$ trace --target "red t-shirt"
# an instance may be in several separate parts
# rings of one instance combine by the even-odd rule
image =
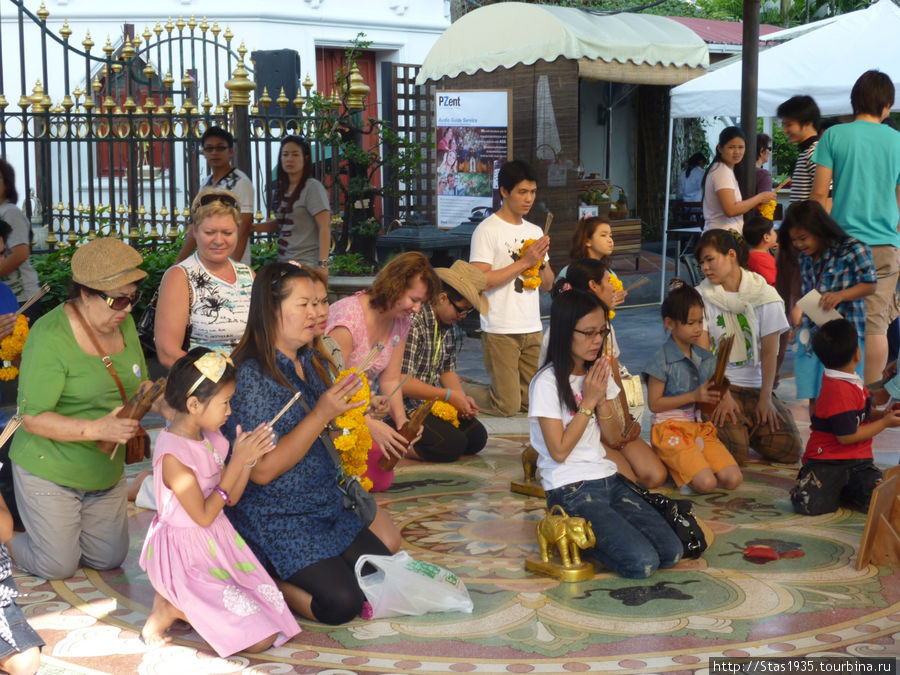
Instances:
[[[748,266],[750,270],[763,276],[769,285],[774,285],[776,280],[776,266],[774,257],[768,251],[750,251],[749,255]]]
[[[867,389],[851,381],[826,375],[823,378],[819,396],[816,401],[815,412],[811,420],[810,435],[803,458],[803,462],[809,459],[833,460],[872,459],[872,438],[844,446],[836,437],[855,433],[861,425],[868,424],[872,405],[870,395]]]

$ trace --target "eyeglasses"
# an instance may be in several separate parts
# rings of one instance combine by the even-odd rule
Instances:
[[[109,296],[101,291],[97,291],[97,295],[102,298],[111,309],[115,311],[122,311],[129,307],[134,307],[140,300],[142,296],[142,292],[139,290],[130,296]]]
[[[207,145],[202,147],[204,152],[224,152],[230,149],[230,146],[224,145],[219,145],[213,146]]]
[[[602,336],[604,340],[611,333],[610,328],[606,327],[607,328],[595,329],[591,329],[586,331],[575,328],[574,331],[583,335],[589,340],[591,340],[598,336]]]
[[[453,307],[457,314],[460,319],[465,317],[474,310],[474,307],[470,307],[466,309],[461,309],[453,300],[448,297],[448,300]]]
[[[199,202],[199,206],[205,206],[214,202],[218,202],[236,209],[238,205],[236,200],[232,197],[228,195],[220,193],[209,193],[211,194],[206,194],[200,197]]]

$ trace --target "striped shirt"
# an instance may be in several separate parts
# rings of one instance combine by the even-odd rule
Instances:
[[[799,143],[799,153],[793,169],[790,196],[790,203],[810,199],[816,170],[816,165],[811,160],[812,155],[819,140],[819,136],[813,136]]]

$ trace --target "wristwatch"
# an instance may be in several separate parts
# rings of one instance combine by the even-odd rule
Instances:
[[[327,269],[328,267],[328,259],[323,259],[325,260],[319,260],[318,263],[318,267]]]
[[[582,414],[589,418],[593,418],[593,412],[591,409],[584,407],[580,407],[577,412],[577,413]]]

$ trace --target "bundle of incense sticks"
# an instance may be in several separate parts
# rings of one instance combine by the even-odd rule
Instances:
[[[644,276],[628,287],[624,289],[626,293],[631,291],[649,282],[649,277]]]
[[[141,420],[150,409],[154,402],[164,393],[166,386],[166,378],[159,378],[150,386],[141,391],[137,392],[117,414],[118,418]],[[111,441],[97,441],[98,448],[103,452],[110,452],[110,460],[114,459],[119,445]]]
[[[15,314],[18,315],[23,313],[46,294],[50,291],[50,286],[47,284],[43,284],[37,293],[36,293],[30,298],[17,310]]]
[[[9,419],[2,432],[0,432],[0,447],[2,447],[11,437],[20,426],[22,421],[22,418],[17,407],[15,415]]]
[[[298,391],[283,407],[272,419],[268,424],[270,427],[274,426],[277,421],[302,397],[302,393]]]
[[[713,378],[713,382],[718,388],[723,385],[725,377],[725,371],[727,367],[728,361],[735,338],[735,334],[730,336],[723,337],[719,344],[719,349],[717,355],[716,367]]]
[[[415,438],[425,420],[430,413],[437,399],[434,398],[419,405],[407,421],[401,428],[399,432],[409,443]],[[393,469],[399,460],[399,457],[392,455],[389,457],[382,457],[379,461],[379,467],[385,471],[389,471]]]
[[[384,348],[384,342],[377,342],[372,348],[358,367],[357,366],[356,372],[361,374],[367,369]]]
[[[546,220],[545,225],[543,230],[543,234],[545,237],[548,233],[552,223],[554,217],[552,212],[548,211]]]

